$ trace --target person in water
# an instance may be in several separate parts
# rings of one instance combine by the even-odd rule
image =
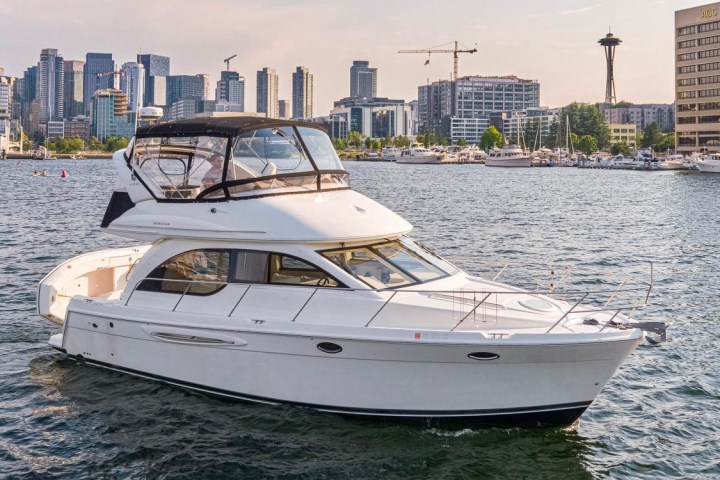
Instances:
[[[41,173],[41,176],[47,176],[47,173],[45,169],[43,169]]]
[[[39,174],[37,170],[35,170],[34,169],[33,176],[38,176]]]

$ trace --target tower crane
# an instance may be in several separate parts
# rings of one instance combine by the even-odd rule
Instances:
[[[230,71],[230,60],[231,60],[236,57],[237,57],[237,54],[235,54],[231,56],[222,61],[225,63],[226,63],[226,70],[229,71]]]
[[[458,49],[458,41],[454,41],[454,49],[433,47],[428,49],[419,49],[399,50],[398,53],[419,54],[426,54],[430,55],[434,53],[452,53],[454,57],[454,71],[453,69],[454,80],[458,79],[458,53],[468,53],[470,54],[478,52],[476,48],[468,49]],[[451,44],[447,44],[441,45],[439,47],[447,45],[453,45]],[[425,64],[429,63],[428,59]]]

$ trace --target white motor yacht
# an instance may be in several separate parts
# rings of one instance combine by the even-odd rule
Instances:
[[[504,145],[501,149],[496,148],[492,149],[486,158],[485,163],[486,166],[502,167],[532,167],[532,157],[526,154],[520,146],[515,144]]]
[[[412,147],[402,150],[400,156],[395,161],[396,163],[409,164],[441,164],[445,156],[443,153],[435,152],[429,149],[417,146],[412,146]]]
[[[704,157],[697,157],[695,160],[695,164],[700,171],[704,173],[720,173],[720,154],[712,153]]]
[[[664,334],[664,325],[636,324],[626,316],[636,305],[589,304],[588,293],[574,297],[529,291],[471,275],[406,236],[413,227],[397,214],[349,188],[348,177],[325,132],[315,124],[251,117],[186,120],[139,128],[127,149],[113,155],[122,187],[113,193],[101,225],[104,231],[148,244],[84,254],[61,263],[39,283],[38,313],[61,328],[48,343],[73,359],[104,368],[228,398],[273,404],[291,404],[341,414],[489,424],[564,425],[577,420],[644,336],[642,328]]]
[[[395,147],[384,147],[382,150],[381,159],[385,161],[389,161],[393,162],[398,160],[401,155],[402,149]]]

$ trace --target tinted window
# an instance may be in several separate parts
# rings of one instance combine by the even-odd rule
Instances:
[[[266,283],[267,279],[267,270],[268,254],[264,252],[241,251],[236,251],[232,271],[232,281],[238,282],[257,283]]]
[[[279,254],[270,254],[270,270],[269,275],[270,283],[277,284],[296,285],[315,286],[338,287],[339,285],[337,281],[322,270],[299,259]]]
[[[227,281],[230,255],[227,250],[192,250],[175,256],[164,262],[152,271],[144,281],[138,286],[137,290],[146,291],[195,295],[206,295],[214,293],[222,289]]]

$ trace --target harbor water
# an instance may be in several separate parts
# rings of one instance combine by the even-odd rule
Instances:
[[[74,363],[48,347],[46,341],[58,329],[35,314],[36,285],[58,262],[88,251],[132,244],[126,240],[101,234],[99,224],[115,183],[115,171],[110,160],[61,160],[56,162],[0,161],[0,175],[7,190],[0,207],[0,478],[192,478],[370,479],[383,478],[537,478],[560,479],[609,478],[720,478],[720,182],[720,176],[688,172],[635,172],[565,168],[495,169],[478,165],[398,165],[391,163],[347,163],[353,188],[389,206],[414,224],[413,236],[435,250],[461,263],[470,260],[548,263],[597,271],[606,276],[628,270],[641,272],[652,261],[655,284],[648,307],[636,313],[636,319],[669,321],[668,342],[655,346],[642,344],[611,380],[577,424],[567,428],[440,428],[426,425],[360,420],[298,408],[269,406],[219,400],[163,384]],[[521,267],[514,267],[507,280],[525,281]],[[32,177],[32,170],[47,168],[48,177]],[[59,178],[62,168],[70,173],[67,179]]]

